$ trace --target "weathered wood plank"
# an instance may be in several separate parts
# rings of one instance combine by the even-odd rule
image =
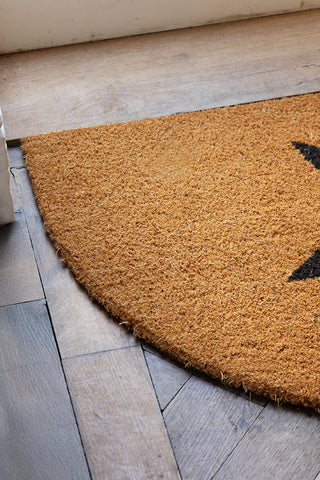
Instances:
[[[23,153],[20,147],[16,146],[17,147],[12,147],[8,148],[8,150],[9,164],[10,168],[18,168],[23,167],[25,166],[24,162]]]
[[[65,369],[91,471],[95,480],[156,479],[163,478],[167,480],[180,478],[160,411],[150,379],[141,348],[137,346],[106,352],[65,359],[64,364]]]
[[[305,411],[298,411],[292,408],[278,407],[269,403],[259,417],[251,427],[246,435],[215,476],[213,480],[251,480],[268,480],[273,478],[279,480],[313,480],[319,471],[320,461],[320,425],[319,416]]]
[[[22,203],[18,190],[16,183],[14,179],[14,175],[15,169],[10,169],[10,189],[13,201],[15,214],[17,212],[21,212],[21,207]],[[8,149],[8,154],[10,150],[11,149]]]
[[[141,36],[18,54],[0,56],[0,102],[3,111],[8,139],[13,139],[54,130],[115,122],[252,101],[319,90],[319,75],[320,53],[318,47],[320,39],[320,10],[305,12]]]
[[[78,285],[69,269],[62,264],[46,234],[34,199],[26,169],[14,169],[15,180],[18,187],[21,199],[21,207],[25,215],[33,245],[51,316],[62,357],[66,357],[134,345],[137,343],[133,336],[127,332],[99,306],[90,299],[84,289]]]
[[[177,393],[191,376],[190,372],[169,359],[145,351],[145,357],[149,370],[152,381],[158,400],[161,410],[165,409],[168,404]]]
[[[198,479],[205,480],[210,480],[227,458],[261,412],[263,407],[229,391],[214,385],[203,379],[193,376],[185,385],[164,411],[164,417],[178,465],[183,479],[188,480]]]
[[[44,302],[40,301],[0,308],[0,467],[1,477],[5,480],[55,480],[60,478],[64,480],[89,480],[90,477],[71,403],[68,393],[52,330]]]
[[[40,279],[26,224],[22,213],[16,213],[16,221],[13,223],[0,228],[0,306],[40,299],[44,297]]]
[[[289,15],[256,21],[225,25],[169,33],[59,49],[0,58],[1,74],[8,78],[0,93],[0,104],[6,105],[5,118],[8,133],[14,138],[44,131],[112,122],[234,103],[319,90],[319,12],[308,12],[302,15]],[[33,199],[22,188],[28,222],[33,235],[38,261],[42,260],[52,292],[50,299],[55,327],[64,357],[118,346],[118,327],[111,332],[105,330],[105,317],[95,313],[69,286],[70,279],[61,272],[61,277],[49,273],[57,268],[49,250],[44,247],[46,240],[38,217],[34,216]],[[314,449],[318,447],[319,432],[307,438],[304,428],[315,431],[306,416],[296,428],[298,437],[302,429],[305,442],[293,447],[296,457],[293,462],[295,472],[289,469],[291,441],[283,440],[283,417],[287,416],[286,409],[275,420],[271,414],[264,420],[268,428],[259,447],[260,436],[244,437],[218,474],[216,478],[239,479],[246,467],[258,473],[254,478],[263,478],[262,470],[276,462],[270,478],[306,479],[303,469],[314,476],[319,472],[320,463]],[[226,413],[224,401],[214,396],[214,405],[210,404],[204,388],[203,399],[190,400],[190,410],[186,406],[181,417],[179,408],[171,414],[173,424],[177,425],[175,431],[181,433],[181,440],[175,442],[186,478],[196,478],[202,461],[210,471],[210,458],[216,461],[211,449],[211,442],[216,446],[215,436],[220,424],[230,426]],[[229,435],[227,430],[218,447],[217,455],[225,459],[239,439],[237,431]],[[91,441],[99,442],[99,422],[95,427],[92,413],[90,427],[93,434]],[[66,300],[59,304],[58,296],[63,294],[63,285],[72,305],[68,305]],[[115,405],[114,414],[117,420],[123,415],[125,398],[120,403],[118,415]],[[236,408],[234,423],[242,422],[242,411]],[[85,392],[96,392],[95,387],[90,388],[90,377],[88,373]],[[193,447],[184,455],[184,439]],[[254,423],[249,431],[251,436],[260,425]],[[192,442],[192,432],[196,432],[196,438],[200,446]],[[77,315],[73,314],[76,303],[80,305]],[[17,172],[18,182],[26,172]],[[166,410],[179,398],[184,388]],[[280,441],[279,453],[276,446],[280,435]],[[54,99],[50,93],[54,88],[56,93]],[[110,443],[116,438],[112,435],[108,438]],[[96,382],[92,366],[92,381]],[[272,449],[268,448],[268,439],[272,444]],[[33,88],[36,81],[40,89]],[[132,392],[133,398],[141,398]],[[58,303],[54,310],[55,298]],[[53,287],[56,280],[59,286]]]

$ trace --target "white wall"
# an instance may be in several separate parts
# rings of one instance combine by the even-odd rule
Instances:
[[[14,213],[12,200],[10,192],[10,188],[7,151],[5,137],[2,114],[1,109],[0,110],[0,225],[9,223],[14,221]]]
[[[0,0],[0,53],[27,50],[131,35],[208,24],[234,19],[244,18],[320,7],[320,0],[309,0],[305,1],[295,0]]]

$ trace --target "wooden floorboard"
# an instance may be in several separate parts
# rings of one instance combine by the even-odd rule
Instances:
[[[12,147],[8,148],[8,152],[9,162],[10,168],[17,168],[24,167],[25,165],[24,160],[23,153],[20,147],[16,146],[17,147]]]
[[[161,410],[164,410],[168,404],[175,396],[182,387],[191,376],[191,373],[182,366],[177,364],[169,359],[164,359],[160,356],[145,351],[145,357],[153,384]]]
[[[320,419],[318,415],[294,409],[276,406],[269,403],[257,420],[251,427],[248,433],[233,452],[219,471],[212,479],[217,480],[236,480],[243,479],[254,480],[258,479],[265,480],[273,479],[282,480],[314,480],[320,468]]]
[[[264,407],[248,400],[234,393],[212,384],[204,379],[193,376],[183,387],[164,411],[164,417],[178,465],[183,479],[188,480],[195,479],[210,480],[246,433],[262,411]]]
[[[320,9],[304,12],[216,25],[59,48],[42,51],[4,55],[0,56],[0,104],[2,108],[8,140],[40,133],[68,128],[97,125],[200,109],[315,91],[319,91],[320,53],[318,46],[320,41]]]
[[[23,214],[16,212],[16,222],[2,227],[0,227],[0,306],[7,305],[40,299],[44,297],[35,259],[26,224]]]
[[[320,480],[319,417],[305,412],[250,400],[241,393],[227,390],[217,383],[190,374],[149,348],[145,354],[149,371],[139,344],[90,300],[60,261],[45,234],[34,200],[19,147],[8,151],[14,180],[14,198],[18,222],[13,231],[27,219],[16,240],[1,243],[2,266],[9,265],[9,281],[0,288],[0,295],[7,291],[5,304],[31,300],[38,296],[39,278],[34,284],[36,260],[79,422],[94,479],[99,478],[179,478],[161,415],[162,408],[182,479],[274,479]],[[320,89],[320,10],[274,17],[55,49],[0,57],[0,104],[4,113],[8,138],[13,139],[52,130],[115,122],[315,91]],[[4,374],[2,396],[23,394],[19,406],[9,399],[9,405],[22,428],[30,428],[31,440],[41,432],[38,422],[22,405],[30,407],[29,398],[34,399],[35,407],[43,396],[52,399],[54,413],[59,402],[49,383],[41,388],[35,381],[41,374],[41,361],[36,360],[29,368],[15,366],[13,375]],[[33,480],[33,470],[44,479],[69,478],[62,474],[56,476],[47,450],[52,447],[53,460],[60,450],[54,444],[53,427],[48,428],[48,445],[40,446],[36,438],[28,445],[20,429],[14,442],[21,466],[25,460],[26,479],[15,469],[10,479]],[[0,473],[6,468],[14,468],[10,446],[0,443]],[[14,331],[4,330],[0,340],[0,359],[6,342],[11,346]],[[55,379],[61,368],[57,362],[55,367],[46,371],[48,380]],[[74,423],[63,427],[63,435],[74,435]],[[63,439],[60,467],[69,452]],[[47,423],[45,412],[40,408],[40,421]],[[42,358],[42,346],[37,346],[34,353]],[[76,460],[83,465],[81,454]],[[36,288],[36,293],[30,295],[30,289]],[[3,427],[0,437],[8,431]],[[29,320],[22,323],[27,329]],[[139,454],[134,456],[135,445]],[[32,458],[30,465],[25,457]]]
[[[69,385],[76,411],[93,478],[97,480],[139,480],[154,479],[179,480],[180,476],[176,464],[142,352],[141,347],[131,347],[102,353],[65,359],[64,364]]]
[[[44,301],[39,301],[0,308],[0,473],[2,480],[52,480],[56,479],[71,480],[89,480],[90,476],[80,438],[52,330]]]

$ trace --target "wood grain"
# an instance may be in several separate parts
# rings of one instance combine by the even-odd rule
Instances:
[[[318,91],[320,73],[319,29],[320,11],[303,13],[97,43],[0,57],[0,103],[3,108],[8,138],[13,139],[45,131],[115,122],[282,96]],[[164,412],[174,447],[184,479],[205,478],[242,479],[319,479],[319,419],[306,413],[270,405],[266,409],[194,376],[179,392]],[[131,348],[64,360],[70,382],[93,471],[102,478],[110,458],[113,471],[120,451],[120,472],[128,470],[135,442],[143,453],[142,466],[132,465],[141,472],[149,464],[155,478],[167,478],[161,458],[155,467],[156,437],[163,438],[163,425],[158,417],[145,427],[151,411],[156,412],[154,393],[141,387],[140,375],[146,376],[141,361],[133,361],[132,356],[123,358],[124,351],[136,350]],[[20,170],[20,160],[10,158],[20,191],[20,202],[15,205],[25,213],[48,297],[59,346],[64,357],[131,345],[125,333],[89,302],[85,293],[79,289],[66,269],[61,265],[44,233],[24,168]],[[15,468],[7,478],[37,479],[24,457],[34,453],[36,466],[40,464],[40,458],[48,459],[52,438],[42,446],[37,439],[26,442],[23,431],[25,423],[32,432],[42,431],[28,410],[15,409],[13,400],[8,399],[6,405],[19,417],[20,439],[13,456],[4,442],[0,442],[0,469]],[[8,388],[1,377],[0,439],[7,431],[7,419],[4,407],[5,391],[21,393],[24,371],[17,367],[14,380]],[[62,441],[62,464],[70,451]],[[1,331],[0,346],[6,341],[11,335]],[[150,459],[146,452],[151,437]],[[21,463],[26,472],[27,478],[22,476]],[[46,479],[46,472],[42,469],[40,478]],[[66,478],[63,472],[54,478]],[[28,406],[29,395],[23,395]],[[34,381],[35,392],[36,400],[38,389]],[[40,420],[45,418],[41,409]],[[18,289],[28,289],[28,284]],[[15,402],[20,397],[14,393]]]
[[[190,372],[181,366],[178,366],[177,363],[172,361],[168,358],[164,358],[158,355],[153,354],[146,351],[145,353],[145,357],[149,370],[152,381],[158,400],[161,410],[164,410],[168,404],[191,376]]]
[[[16,213],[16,222],[0,228],[0,306],[29,301],[44,298],[44,296],[31,244],[28,233],[27,227],[22,213]]]
[[[301,480],[313,480],[319,471],[320,459],[320,424],[318,415],[307,412],[268,404],[257,420],[250,428],[247,434],[219,471],[212,479],[217,480],[254,480],[258,479],[267,480],[274,478],[278,480]]]
[[[3,112],[8,140],[55,130],[116,122],[246,102],[310,92],[319,90],[320,51],[316,47],[320,40],[320,10],[304,12],[155,34],[18,54],[0,56],[0,102]]]
[[[136,346],[107,352],[65,359],[64,365],[79,424],[94,480],[133,480],[157,479],[176,480],[180,478],[163,421],[152,386],[141,348]]]
[[[261,412],[263,407],[220,387],[211,384],[203,379],[193,376],[185,385],[164,411],[164,417],[178,465],[184,480],[191,480],[195,479],[210,480],[222,464],[227,458]]]
[[[75,280],[69,269],[60,262],[56,252],[46,234],[34,199],[26,169],[14,169],[15,180],[20,196],[21,202],[20,206],[25,214],[31,238],[33,242],[35,254],[56,335],[58,340],[60,350],[62,358],[88,353],[112,349],[136,344],[134,337],[126,331],[100,307],[90,299],[85,291]]]
[[[44,301],[40,301],[0,308],[0,464],[1,478],[5,480],[55,480],[60,478],[66,480],[89,480],[90,477],[73,411],[67,389],[54,338]]]
[[[10,168],[18,168],[23,167],[25,166],[24,161],[23,153],[20,147],[16,146],[17,147],[12,147],[8,148],[8,150],[9,164]]]
[[[14,177],[14,169],[10,168],[10,189],[13,201],[15,214],[17,212],[21,213],[21,208],[22,202],[20,196]],[[10,149],[8,149],[8,154],[10,151]]]

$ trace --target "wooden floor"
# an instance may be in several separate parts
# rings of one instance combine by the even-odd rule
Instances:
[[[204,480],[286,479],[320,480],[320,419],[317,414],[301,409],[276,405],[269,401],[225,388],[221,384],[186,370],[128,334],[97,305],[91,301],[59,260],[44,232],[19,147],[9,148],[12,187],[17,222],[0,229],[0,475],[2,480],[94,480],[111,479],[128,480],[163,479]],[[275,17],[42,51],[0,56],[0,99],[10,140],[45,131],[118,121],[320,90],[320,10]]]

